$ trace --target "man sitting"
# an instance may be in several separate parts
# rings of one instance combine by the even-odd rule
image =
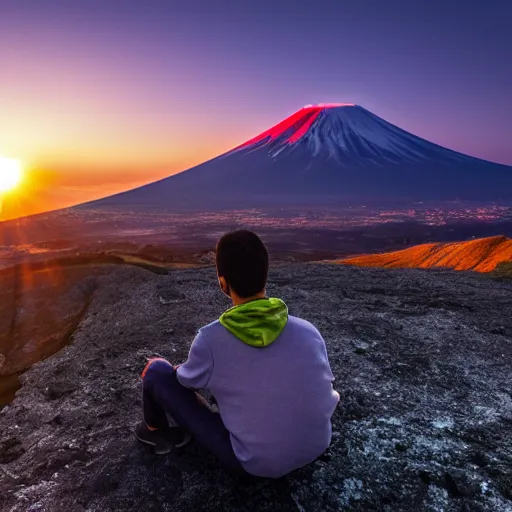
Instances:
[[[278,298],[267,298],[265,292],[268,270],[268,251],[256,234],[243,230],[229,233],[221,237],[216,247],[216,261],[218,280],[221,290],[233,301],[233,307],[224,312],[219,319],[200,329],[191,346],[188,360],[176,368],[164,359],[151,359],[143,372],[143,420],[135,430],[139,441],[155,446],[155,453],[164,454],[186,443],[191,435],[200,444],[214,454],[226,468],[258,476],[278,478],[313,461],[327,449],[331,440],[331,418],[340,397],[333,387],[333,380],[324,340],[316,328],[305,320],[289,315],[286,304]],[[208,389],[218,403],[218,414],[194,390]]]

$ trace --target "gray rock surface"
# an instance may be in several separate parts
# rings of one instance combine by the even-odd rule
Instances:
[[[33,271],[22,264],[0,272],[0,408],[11,400],[18,387],[18,375],[39,361],[55,353],[68,343],[70,337],[86,312],[90,301],[96,288],[96,276],[109,271],[108,267],[101,265],[79,266],[70,267],[58,266]]]
[[[291,313],[314,322],[325,337],[342,402],[335,414],[332,446],[320,460],[280,480],[233,477],[221,470],[213,458],[193,443],[165,457],[158,457],[134,440],[130,429],[140,418],[140,373],[148,357],[158,354],[176,362],[184,361],[196,329],[218,316],[229,305],[217,288],[214,269],[172,271],[169,276],[158,276],[138,268],[118,267],[97,279],[97,287],[87,312],[73,336],[73,343],[25,373],[15,401],[0,413],[0,511],[291,511],[336,510],[431,511],[512,511],[512,282],[500,282],[484,275],[437,271],[361,269],[330,265],[302,264],[278,267],[271,273],[269,293],[287,300]]]

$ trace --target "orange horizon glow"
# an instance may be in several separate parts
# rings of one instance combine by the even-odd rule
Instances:
[[[146,139],[142,130],[138,141],[133,138],[123,138],[123,133],[115,136],[120,138],[114,142],[104,134],[102,142],[91,136],[73,141],[64,137],[53,146],[43,147],[46,130],[42,127],[40,140],[35,133],[24,133],[21,126],[18,133],[14,132],[0,139],[0,154],[15,154],[26,164],[24,171],[24,182],[18,190],[12,191],[4,198],[3,208],[0,212],[0,221],[46,211],[53,210],[89,201],[124,191],[176,174],[210,159],[231,148],[234,144],[222,133],[196,145],[176,138],[176,148],[172,143],[173,137],[169,135],[169,143],[162,140],[166,134],[162,132],[158,141]],[[3,132],[0,119],[0,137]]]
[[[39,169],[26,169],[23,174],[23,181],[16,187],[1,194],[0,222],[17,218],[60,209],[87,202],[128,190],[166,177],[182,170],[169,170],[155,169],[151,171],[129,170],[120,171],[112,169],[97,169],[88,172],[76,169],[71,171],[54,171]]]

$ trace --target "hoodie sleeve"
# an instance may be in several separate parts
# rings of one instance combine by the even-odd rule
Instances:
[[[199,331],[192,343],[187,361],[178,367],[177,372],[178,381],[185,387],[193,389],[202,389],[206,388],[210,379],[213,369],[213,357],[211,349],[204,335]]]

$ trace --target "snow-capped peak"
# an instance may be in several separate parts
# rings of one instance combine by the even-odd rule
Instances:
[[[355,104],[343,103],[308,105],[293,114],[276,125],[237,147],[233,151],[261,149],[267,147],[269,157],[275,157],[285,151],[306,150],[312,156],[322,155],[334,158],[343,163],[365,163],[384,164],[409,161],[463,161],[470,158],[420,138],[397,127]]]

